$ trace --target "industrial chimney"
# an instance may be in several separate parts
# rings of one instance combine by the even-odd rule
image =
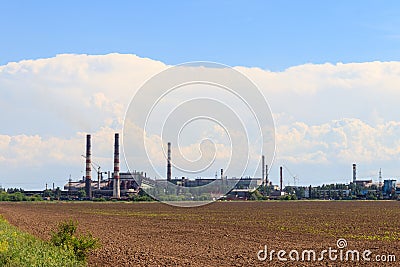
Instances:
[[[284,191],[283,190],[283,168],[281,165],[280,170],[280,192]]]
[[[263,154],[262,157],[262,173],[261,178],[263,185],[264,183],[264,179],[265,171],[264,167],[265,169],[265,158]]]
[[[120,197],[120,181],[119,170],[120,172],[119,165],[119,134],[117,133],[115,133],[115,137],[114,154],[114,172],[113,177],[114,181],[113,186],[113,197],[119,199]]]
[[[91,189],[91,136],[89,133],[86,137],[86,169],[85,184],[85,188],[86,196],[89,198],[91,198],[92,194]]]
[[[353,164],[353,183],[357,182],[356,181],[356,164]]]
[[[269,182],[268,179],[269,181],[268,172],[268,165],[264,165],[266,166],[265,169],[266,167],[265,171],[266,169],[265,176],[265,184],[267,187]]]
[[[171,144],[172,143],[168,142],[167,161],[167,181],[171,181]]]
[[[223,169],[220,170],[221,180],[225,179],[224,178],[224,175],[223,177],[224,173]]]

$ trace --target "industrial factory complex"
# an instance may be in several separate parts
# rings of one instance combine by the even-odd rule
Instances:
[[[382,179],[381,170],[379,174],[379,182],[374,183],[372,179],[366,180],[357,180],[357,165],[353,164],[353,173],[352,182],[345,184],[333,184],[314,187],[310,186],[283,186],[283,167],[280,167],[280,185],[273,185],[269,178],[268,167],[264,161],[264,156],[262,156],[262,171],[259,178],[243,177],[238,178],[225,176],[222,168],[219,177],[213,178],[202,178],[190,179],[186,177],[178,178],[172,178],[171,157],[171,143],[168,144],[166,179],[152,179],[146,176],[146,172],[120,172],[120,153],[119,134],[115,132],[114,141],[114,165],[113,172],[103,172],[98,165],[92,162],[91,143],[91,135],[86,135],[86,155],[82,155],[85,159],[85,176],[79,181],[69,180],[62,190],[58,189],[58,199],[89,199],[116,199],[129,199],[140,194],[148,194],[162,200],[197,200],[218,199],[223,200],[272,199],[394,199],[400,197],[400,186],[395,179]],[[49,190],[46,185],[46,191],[25,191],[25,195],[34,194],[46,197],[43,193],[56,190]],[[98,176],[93,180],[92,173],[92,168],[96,170]]]

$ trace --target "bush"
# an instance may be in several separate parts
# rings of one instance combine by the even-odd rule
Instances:
[[[0,201],[7,201],[11,200],[9,198],[9,194],[7,192],[1,191],[0,194]]]
[[[66,222],[61,222],[58,226],[58,230],[52,233],[51,242],[56,246],[64,248],[64,249],[73,251],[76,258],[81,261],[85,260],[89,251],[95,249],[99,247],[99,240],[95,238],[89,233],[86,235],[76,236],[77,223],[71,220]]]
[[[285,195],[283,196],[282,196],[278,199],[283,200],[297,200],[297,196],[295,195]]]
[[[42,201],[42,197],[40,195],[34,194],[36,195],[33,195],[27,198],[27,200],[32,201]]]
[[[23,193],[19,192],[17,192],[9,194],[9,197],[10,201],[26,201],[26,197]]]
[[[72,251],[66,251],[59,247],[56,247],[27,233],[23,232],[11,225],[0,215],[0,266],[9,266],[28,267],[35,266],[58,267],[72,266],[76,267],[81,266],[85,266],[85,262],[78,261]]]

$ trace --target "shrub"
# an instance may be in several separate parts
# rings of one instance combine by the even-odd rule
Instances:
[[[9,199],[12,201],[26,201],[26,197],[23,193],[19,192],[17,192],[9,194]]]
[[[72,251],[66,251],[59,247],[54,246],[29,234],[23,232],[11,225],[0,215],[0,266],[9,266],[28,267],[35,266],[58,267],[72,266],[76,267],[81,266],[85,266],[85,262],[78,261]]]
[[[76,236],[77,222],[71,221],[61,222],[58,226],[58,230],[52,233],[51,242],[56,246],[62,247],[64,249],[73,251],[74,254],[77,259],[82,261],[86,259],[88,252],[99,247],[99,240],[95,238],[89,233],[86,235]]]
[[[9,194],[7,192],[1,191],[0,194],[0,201],[9,201]]]
[[[36,195],[33,195],[27,198],[29,201],[42,201],[42,197],[40,195],[34,194]]]

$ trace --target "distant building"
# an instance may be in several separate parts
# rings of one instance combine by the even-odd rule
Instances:
[[[125,195],[129,193],[134,193],[138,192],[139,188],[138,182],[144,182],[149,179],[144,176],[142,172],[127,172],[123,173],[120,173],[120,187],[121,193]],[[114,176],[109,176],[108,179],[101,180],[100,182],[92,180],[90,185],[92,189],[92,194],[95,196],[108,196],[112,195],[114,179],[110,178]],[[69,182],[64,185],[64,190],[73,193],[85,188],[85,180],[83,179],[76,182]]]
[[[371,179],[369,180],[359,180],[353,181],[354,184],[364,187],[369,187],[373,185],[373,180]]]
[[[384,194],[387,195],[393,195],[391,194],[395,193],[396,189],[396,180],[392,179],[388,180],[384,180],[383,191]]]

